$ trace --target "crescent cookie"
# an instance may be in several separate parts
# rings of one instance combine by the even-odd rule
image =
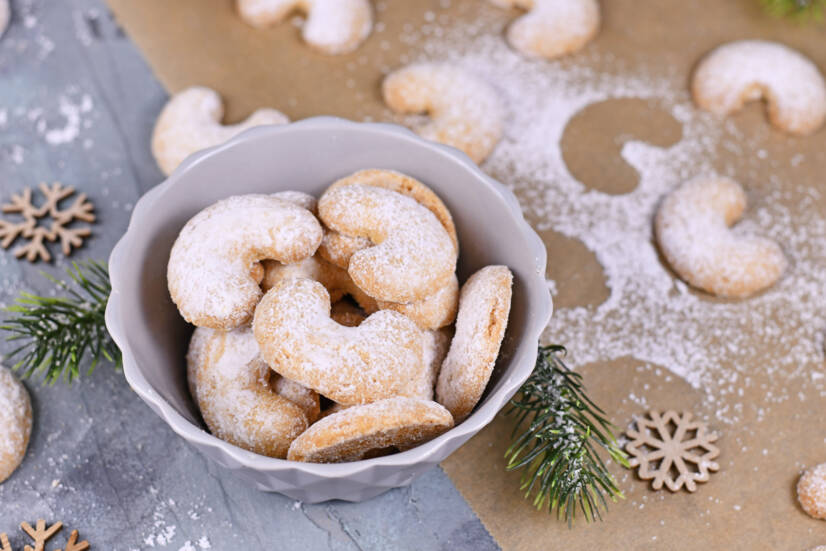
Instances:
[[[288,202],[266,195],[252,194],[232,197],[219,201],[196,214],[182,229],[171,250],[167,273],[170,294],[184,319],[195,325],[228,330],[248,322],[262,293],[257,281],[254,265],[263,259],[274,259],[284,263],[297,262],[314,254],[322,238],[322,229],[317,219],[307,210]]]
[[[529,12],[520,17],[509,26],[507,33],[508,41],[512,47],[526,56],[552,59],[578,51],[594,38],[600,26],[600,7],[596,0],[489,0],[494,4],[504,8],[521,8]]]
[[[326,226],[342,234],[369,238],[373,246],[357,251],[350,259],[347,271],[355,284],[373,298],[387,302],[407,303],[422,300],[448,285],[455,271],[457,252],[447,232],[432,212],[411,198],[388,189],[357,184],[328,189],[319,200],[319,215]]]
[[[436,388],[436,400],[446,407],[458,424],[468,416],[480,399],[491,376],[507,326],[511,303],[513,276],[506,266],[487,266],[473,274],[462,287],[454,337],[440,371]]]
[[[277,261],[267,260],[262,262],[264,269],[264,276],[261,282],[262,291],[266,292],[282,280],[288,278],[302,278],[311,279],[322,283],[330,295],[331,303],[337,303],[346,295],[351,296],[367,314],[377,311],[378,307],[375,300],[370,297],[354,284],[346,270],[328,262],[319,256],[315,255],[299,262],[291,264],[283,264]]]
[[[801,506],[806,513],[813,518],[822,520],[826,519],[826,463],[822,463],[806,471],[800,478],[797,484],[796,489],[798,500]]]
[[[803,135],[813,134],[826,121],[826,81],[814,63],[797,51],[779,43],[756,40],[743,40],[725,44],[713,50],[699,64],[694,73],[691,86],[694,100],[699,107],[719,115],[727,115],[740,109],[746,102],[763,99],[767,102],[769,119],[774,126],[790,134]]]
[[[29,393],[9,369],[0,365],[0,484],[8,479],[23,461],[28,447],[32,428],[33,416]]]
[[[453,419],[445,408],[434,402],[422,399],[395,397],[368,404],[350,407],[328,415],[316,423],[295,440],[289,448],[288,460],[318,463],[333,463],[354,461],[376,457],[393,448],[408,449],[438,436],[453,427]]]
[[[423,334],[413,322],[401,314],[387,310],[374,313],[356,327],[346,327],[332,320],[329,294],[322,284],[308,279],[283,279],[267,292],[256,308],[253,324],[254,333],[261,351],[261,356],[271,367],[282,375],[316,391],[336,402],[346,405],[366,403],[393,396],[416,396],[425,385],[421,381],[428,376],[423,357]]]
[[[424,332],[424,362],[427,367],[427,377],[425,381],[425,385],[419,395],[428,399],[433,399],[434,390],[441,366],[448,352],[453,332],[446,328],[438,330]]]
[[[257,28],[267,27],[282,21],[294,11],[299,10],[308,14],[302,33],[304,40],[319,51],[326,54],[344,54],[354,51],[370,34],[372,27],[372,11],[368,0],[237,0],[237,7],[241,18],[250,25]]]
[[[739,298],[747,297],[774,284],[786,269],[787,261],[780,247],[772,240],[755,236],[735,234],[729,227],[741,217],[746,207],[747,198],[741,186],[731,179],[720,177],[700,177],[683,184],[666,196],[656,215],[655,224],[656,238],[661,251],[678,276],[694,287],[722,297]]]
[[[205,87],[190,87],[174,95],[163,108],[155,124],[151,141],[151,150],[164,175],[170,175],[186,157],[198,151],[221,144],[243,131],[256,126],[288,123],[289,119],[282,113],[273,109],[259,109],[242,122],[234,125],[221,125],[224,111],[220,96],[214,91]]]
[[[197,328],[193,334],[187,355],[188,377],[204,421],[215,436],[241,448],[263,455],[280,458],[285,457],[290,443],[310,425],[304,407],[277,393],[270,381],[270,370],[258,357],[258,348],[250,327],[245,327],[228,332],[224,332],[206,328]]]
[[[481,163],[492,151],[503,135],[505,107],[496,90],[487,82],[457,66],[443,63],[416,63],[390,73],[383,81],[382,90],[384,100],[388,107],[399,114],[428,113],[430,121],[413,129],[422,137],[457,148],[465,153],[476,163]]]
[[[457,278],[454,274],[447,285],[433,294],[419,301],[405,304],[382,301],[377,302],[378,309],[385,310],[393,310],[405,315],[417,323],[422,329],[433,330],[450,325],[455,319],[458,308],[459,296],[459,286]]]

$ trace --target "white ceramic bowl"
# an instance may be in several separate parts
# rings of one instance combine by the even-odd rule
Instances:
[[[127,232],[112,251],[109,264],[113,289],[106,313],[107,327],[123,353],[125,375],[132,388],[173,430],[214,461],[252,481],[260,490],[275,491],[308,503],[337,499],[361,501],[394,487],[406,485],[425,470],[439,463],[487,424],[518,390],[534,368],[539,336],[551,316],[552,304],[545,280],[546,253],[544,245],[524,219],[514,195],[487,176],[461,152],[426,140],[396,125],[356,123],[324,116],[287,125],[254,128],[222,145],[190,156],[167,180],[144,195],[136,204]],[[300,190],[318,196],[334,180],[366,167],[393,169],[411,175],[433,188],[452,211],[462,247],[458,271],[461,282],[480,267],[493,263],[508,265],[515,275],[512,308],[502,352],[483,400],[467,420],[434,440],[406,452],[368,460],[339,464],[311,464],[275,459],[251,453],[216,438],[206,431],[187,390],[185,355],[192,328],[180,317],[167,292],[166,269],[170,249],[179,231],[190,217],[215,201],[236,194]]]

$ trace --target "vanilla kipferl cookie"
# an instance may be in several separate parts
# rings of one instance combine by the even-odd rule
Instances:
[[[826,81],[814,63],[797,51],[779,43],[756,40],[743,40],[725,44],[715,49],[700,62],[694,73],[691,86],[694,100],[699,107],[719,115],[727,115],[740,109],[746,102],[762,99],[767,103],[769,119],[775,127],[792,134],[803,135],[811,134],[821,127],[826,119]]]
[[[28,446],[32,428],[33,416],[29,393],[9,369],[0,365],[0,484],[9,478],[22,462],[25,456]]]
[[[170,175],[186,157],[198,151],[221,144],[243,131],[256,126],[288,123],[289,119],[282,113],[274,109],[259,109],[242,122],[234,125],[221,125],[224,109],[220,96],[214,91],[205,87],[190,87],[176,94],[170,99],[161,112],[157,120],[152,134],[151,147],[153,155],[164,174]]]
[[[664,256],[679,277],[695,287],[721,297],[741,298],[749,296],[774,284],[786,269],[787,261],[780,247],[774,241],[760,237],[735,233],[730,228],[742,215],[746,207],[747,198],[741,186],[733,180],[722,177],[699,177],[682,185],[667,195],[656,214],[655,225],[656,239]]]
[[[581,49],[596,36],[600,23],[600,7],[596,0],[490,0],[493,4],[506,8],[516,7],[529,11],[510,24],[507,33],[508,41],[513,48],[527,56],[551,59],[575,52]]]
[[[377,301],[377,308],[383,310],[387,309],[396,311],[405,315],[418,324],[424,330],[435,330],[453,323],[458,309],[459,293],[458,279],[454,274],[447,285],[433,294],[419,301],[405,304],[385,301]]]
[[[506,329],[510,310],[513,276],[506,266],[487,266],[473,274],[462,287],[454,337],[440,371],[436,388],[436,399],[450,411],[457,423],[465,419],[471,412],[480,399],[491,376]]]
[[[295,11],[301,11],[307,14],[307,19],[304,23],[302,34],[305,41],[321,52],[327,54],[345,54],[353,51],[367,38],[372,28],[372,11],[368,0],[237,0],[237,8],[242,19],[250,25],[259,28],[267,27],[280,22]]]
[[[245,327],[226,332],[205,328],[197,328],[192,336],[187,356],[188,374],[198,407],[207,426],[215,436],[241,448],[263,455],[284,458],[291,442],[310,425],[303,407],[278,393],[271,384],[270,369],[258,358],[258,347],[251,329]]]
[[[446,230],[457,251],[459,250],[458,237],[452,215],[442,200],[427,186],[418,180],[405,174],[396,171],[384,169],[364,169],[338,180],[331,185],[328,190],[351,185],[360,185],[373,186],[391,190],[410,197],[431,211]],[[323,250],[323,243],[319,250]]]
[[[423,335],[424,339],[424,363],[427,368],[427,376],[423,390],[417,395],[429,399],[433,399],[434,390],[441,366],[448,352],[452,336],[452,331],[448,328],[443,328],[438,330],[425,331]]]
[[[379,456],[395,448],[410,448],[436,437],[453,427],[453,420],[449,412],[437,403],[423,399],[395,397],[364,405],[353,406],[331,414],[318,421],[293,442],[288,453],[288,460],[319,463],[331,463],[355,461]]]
[[[170,294],[184,319],[195,325],[227,330],[240,326],[249,320],[262,293],[257,281],[254,266],[263,258],[274,259],[283,263],[297,262],[314,254],[321,240],[323,232],[318,220],[307,210],[286,201],[266,195],[252,194],[232,197],[219,201],[196,214],[182,229],[171,250],[167,273]]]
[[[266,260],[262,262],[264,269],[264,276],[260,284],[265,293],[281,280],[289,278],[302,278],[311,279],[322,283],[330,295],[331,302],[335,303],[341,300],[343,296],[350,295],[368,315],[379,309],[375,300],[362,291],[352,280],[346,270],[328,262],[317,254],[297,263],[285,264],[276,261]]]
[[[416,63],[394,71],[385,78],[382,85],[383,98],[389,108],[400,114],[428,113],[430,121],[413,129],[422,137],[454,147],[464,152],[475,162],[480,163],[490,154],[503,135],[505,107],[496,90],[484,80],[458,66],[442,63]]]
[[[373,298],[384,301],[402,303],[415,302],[429,296],[448,285],[455,271],[457,252],[447,232],[433,213],[412,198],[387,189],[358,184],[328,189],[319,200],[319,216],[327,227],[342,234],[369,238],[373,245],[353,253],[348,264],[348,272],[355,284]]]
[[[288,278],[280,281],[266,293],[256,308],[253,323],[254,333],[264,360],[280,374],[318,392],[336,402],[346,405],[366,403],[393,396],[416,396],[423,387],[422,380],[428,376],[423,359],[423,335],[414,322],[399,313],[385,310],[374,313],[356,327],[345,327],[330,318],[331,307],[329,294],[321,283],[307,279]]]
[[[826,519],[826,463],[822,463],[806,471],[800,478],[797,484],[796,488],[798,500],[802,508],[807,514],[816,519]]]

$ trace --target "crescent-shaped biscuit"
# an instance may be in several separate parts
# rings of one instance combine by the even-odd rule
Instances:
[[[505,8],[517,7],[529,11],[510,24],[507,33],[508,41],[513,48],[527,56],[551,59],[578,51],[594,38],[599,28],[601,18],[599,5],[596,0],[491,0],[492,3]]]
[[[382,83],[383,98],[388,107],[398,113],[412,114],[428,113],[430,121],[413,129],[422,137],[457,148],[465,153],[476,163],[481,163],[492,151],[501,138],[504,130],[505,107],[497,92],[490,84],[473,74],[457,66],[444,63],[416,63],[397,70],[387,76]]]
[[[800,478],[796,486],[796,490],[799,503],[805,512],[810,516],[816,519],[826,520],[826,463],[822,463],[806,471]]]
[[[267,27],[282,21],[293,12],[299,10],[308,14],[302,33],[304,40],[319,51],[326,54],[345,54],[353,51],[367,38],[372,28],[372,11],[368,0],[237,0],[237,7],[241,18],[250,25],[259,28]]]
[[[290,443],[310,425],[304,408],[313,409],[305,403],[304,407],[277,393],[271,381],[270,370],[259,358],[257,344],[249,326],[228,332],[224,332],[206,328],[197,328],[193,334],[187,356],[188,376],[191,390],[205,422],[215,436],[241,448],[263,455],[280,458],[285,457]],[[297,389],[289,387],[288,391],[297,393]]]
[[[428,378],[424,360],[422,331],[411,320],[400,314],[387,310],[374,313],[356,327],[344,327],[330,318],[331,307],[329,294],[321,283],[307,279],[294,278],[281,280],[267,292],[256,308],[253,327],[263,358],[272,368],[284,376],[314,390],[338,403],[349,405],[371,402],[393,396],[417,396],[426,385],[421,380]]]
[[[16,377],[6,368],[0,365],[0,483],[8,479],[23,461],[28,447],[32,428],[33,415],[29,393]]]
[[[388,302],[407,303],[422,300],[448,285],[455,271],[457,252],[446,230],[432,212],[411,198],[388,189],[358,184],[329,188],[319,200],[319,215],[326,226],[342,234],[369,238],[373,246],[358,251],[349,259],[348,272],[355,284],[373,298]]]
[[[743,40],[725,44],[716,48],[701,61],[694,72],[691,86],[694,99],[698,106],[719,115],[727,115],[740,109],[746,102],[763,99],[767,102],[769,119],[774,126],[791,134],[806,135],[813,133],[822,126],[826,118],[826,81],[814,63],[800,53],[782,44],[758,40]]]
[[[165,106],[158,117],[152,134],[151,149],[157,163],[165,175],[170,175],[185,158],[198,151],[221,144],[243,131],[256,126],[288,123],[289,119],[282,113],[273,109],[259,109],[242,122],[234,125],[221,125],[224,111],[220,96],[214,91],[205,87],[190,87],[174,95]]]
[[[232,196],[220,201],[201,211],[186,223],[172,247],[167,273],[170,294],[184,319],[195,325],[227,330],[237,327],[249,321],[262,292],[255,278],[254,265],[265,258],[285,263],[297,262],[314,254],[321,240],[323,232],[317,219],[308,211],[291,203],[266,195],[253,195]]]
[[[695,287],[721,297],[742,298],[749,296],[774,284],[786,269],[787,262],[781,249],[775,242],[765,238],[735,233],[729,227],[741,217],[746,207],[746,196],[741,186],[731,179],[720,177],[700,177],[683,184],[666,197],[658,210],[655,221],[656,238],[663,255],[679,277]]]
[[[454,337],[438,377],[436,392],[437,401],[446,407],[458,424],[468,416],[481,398],[492,373],[507,326],[512,294],[512,274],[506,266],[487,266],[473,274],[462,287]]]
[[[454,424],[449,412],[437,403],[423,399],[395,397],[364,405],[353,406],[328,415],[316,423],[292,443],[288,455],[288,460],[319,463],[331,463],[355,461],[379,456],[390,449],[399,448],[408,449],[425,442],[450,429]]]

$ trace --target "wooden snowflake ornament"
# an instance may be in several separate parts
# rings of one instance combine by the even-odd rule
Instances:
[[[24,546],[24,551],[45,551],[45,544],[62,529],[63,523],[59,521],[47,528],[45,520],[39,519],[34,528],[27,522],[22,522],[20,526],[21,530],[29,536],[34,543],[34,547],[27,545]],[[79,535],[77,530],[73,530],[70,535],[64,548],[65,551],[85,551],[89,549],[90,545],[86,540],[77,542]],[[6,533],[0,533],[0,551],[13,551]]]
[[[2,205],[0,209],[3,213],[15,213],[22,216],[22,221],[15,223],[0,219],[0,247],[6,249],[20,237],[29,241],[25,244],[16,248],[13,253],[18,258],[24,257],[31,262],[41,259],[48,262],[52,257],[45,243],[59,240],[64,255],[71,255],[72,249],[82,246],[83,238],[91,235],[91,229],[87,227],[69,228],[74,221],[95,222],[94,207],[85,194],[79,194],[67,208],[60,209],[60,203],[75,193],[74,188],[56,183],[49,185],[41,183],[38,188],[46,201],[38,208],[33,201],[31,188],[27,188],[18,194],[13,194],[9,203]],[[46,227],[46,217],[51,217],[51,224]]]
[[[716,434],[708,432],[707,426],[701,422],[693,421],[690,413],[685,412],[681,415],[672,410],[661,414],[653,411],[646,417],[634,417],[636,425],[626,431],[629,441],[624,448],[630,456],[629,465],[633,468],[638,466],[638,476],[644,480],[652,480],[652,489],[659,490],[664,484],[671,492],[678,492],[683,486],[690,492],[696,491],[698,482],[705,482],[709,480],[710,472],[719,471],[719,465],[713,461],[719,454],[719,449],[713,444],[718,438]]]

